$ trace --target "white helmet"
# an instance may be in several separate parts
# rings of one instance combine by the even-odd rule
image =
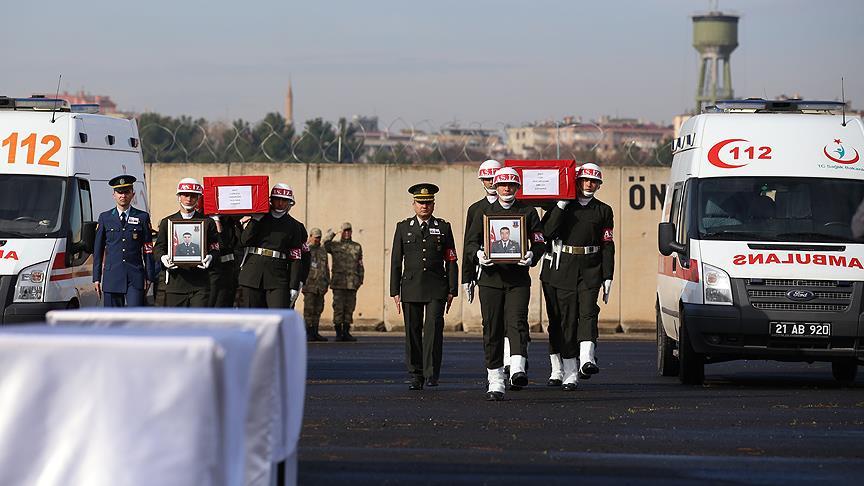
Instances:
[[[586,163],[579,168],[577,172],[577,179],[580,178],[592,179],[596,180],[602,184],[603,180],[602,177],[602,173],[600,168],[597,164],[591,163]]]
[[[187,193],[203,194],[203,187],[196,179],[187,177],[182,179],[178,182],[176,194]]]
[[[502,167],[502,164],[496,160],[490,159],[483,162],[478,169],[477,179],[493,178],[496,171]]]
[[[493,180],[493,184],[497,186],[498,184],[505,183],[515,183],[521,186],[521,179],[517,171],[510,167],[505,167],[496,171]]]
[[[270,197],[275,198],[273,197],[288,199],[293,205],[295,201],[293,190],[289,185],[282,183],[276,183],[271,190]]]

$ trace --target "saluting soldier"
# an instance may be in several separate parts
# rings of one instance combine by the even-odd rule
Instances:
[[[390,293],[396,305],[403,312],[406,335],[406,363],[411,380],[409,390],[422,390],[425,382],[425,386],[438,386],[443,352],[443,316],[448,311],[458,291],[458,269],[456,249],[450,223],[433,216],[435,195],[440,189],[434,184],[423,183],[411,186],[408,191],[413,195],[414,216],[397,223],[393,242],[391,258]]]
[[[234,306],[237,287],[237,275],[235,265],[236,261],[234,253],[239,240],[238,218],[230,215],[214,215],[210,217],[214,222],[218,236],[219,248],[210,270],[210,294],[207,306],[217,308],[229,308]]]
[[[325,342],[329,340],[319,333],[320,317],[324,308],[324,299],[329,287],[330,273],[329,269],[328,254],[321,244],[322,232],[319,228],[312,228],[309,233],[308,243],[310,258],[310,270],[302,291],[304,298],[304,318],[307,329],[307,340],[315,342]]]
[[[540,275],[551,294],[555,312],[561,321],[561,332],[557,346],[563,359],[563,389],[576,390],[579,376],[588,377],[599,372],[595,357],[595,349],[598,332],[599,307],[597,303],[598,293],[602,287],[604,303],[608,301],[614,270],[613,213],[611,207],[593,197],[602,183],[602,172],[595,163],[583,164],[577,174],[577,201],[559,201],[550,212],[543,228],[547,237],[556,241],[549,271],[545,269]]]
[[[160,221],[158,233],[154,249],[155,256],[161,261],[163,269],[159,277],[160,291],[155,305],[170,307],[208,307],[210,284],[208,270],[220,246],[214,222],[196,209],[200,198],[203,193],[203,186],[194,178],[183,178],[178,183],[176,193],[180,207],[179,211],[164,218]],[[168,235],[168,220],[179,222],[187,220],[205,220],[204,227],[208,249],[201,263],[191,268],[179,268],[169,255],[169,245],[174,245],[174,235]],[[182,242],[175,247],[181,249],[179,255],[187,254],[191,256],[202,255],[200,246],[194,254],[191,245],[184,251]],[[183,235],[184,243],[189,244],[191,240],[191,235]]]
[[[332,255],[331,289],[333,290],[333,322],[337,336],[336,341],[356,341],[355,337],[350,334],[350,328],[353,321],[353,313],[356,307],[356,299],[357,291],[363,283],[365,273],[362,255],[362,246],[352,239],[353,230],[350,222],[344,222],[341,227],[341,236],[339,241],[334,241],[335,233],[329,228],[325,238],[324,245],[326,251]]]
[[[528,310],[531,281],[528,268],[537,264],[545,251],[545,242],[540,219],[535,209],[516,200],[516,193],[521,184],[521,179],[514,169],[505,167],[497,170],[493,181],[498,193],[498,200],[479,215],[525,217],[523,230],[528,237],[530,248],[516,264],[496,263],[484,254],[484,224],[473,223],[464,254],[475,254],[482,269],[478,283],[483,325],[485,359],[487,371],[488,387],[486,399],[494,401],[502,400],[505,392],[504,347],[505,328],[513,351],[510,360],[510,386],[517,389],[527,385],[528,381],[525,369],[529,333],[528,324]]]
[[[133,185],[137,178],[130,175],[121,175],[111,179],[108,183],[113,189],[113,195],[116,207],[99,215],[93,254],[93,281],[96,292],[101,298],[104,291],[103,307],[145,306],[145,296],[155,272],[155,265],[152,257],[153,249],[150,215],[146,212],[130,206],[135,195]]]
[[[239,276],[239,282],[246,306],[252,308],[291,308],[299,295],[304,275],[304,254],[308,262],[307,234],[304,225],[288,214],[295,203],[293,189],[286,184],[278,183],[272,187],[270,197],[270,212],[264,215],[247,216],[241,219],[244,228],[240,238],[240,245],[246,247],[246,255],[242,264]]]

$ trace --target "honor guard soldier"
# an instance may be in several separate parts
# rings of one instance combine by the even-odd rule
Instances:
[[[239,240],[238,219],[230,215],[214,215],[210,217],[214,222],[218,236],[219,248],[210,270],[210,289],[208,306],[215,308],[230,308],[234,306],[237,287],[237,277],[235,251]]]
[[[497,201],[498,195],[493,183],[494,173],[503,166],[496,160],[489,159],[483,162],[479,167],[477,177],[481,182],[486,193],[484,197],[470,205],[467,211],[465,226],[465,232],[463,242],[463,249],[467,244],[468,235],[471,234],[471,227],[478,215]],[[479,271],[479,265],[476,260],[475,255],[464,255],[463,261],[462,282],[469,303],[473,302],[474,290]],[[482,215],[479,223],[482,225]]]
[[[524,217],[524,227],[520,230],[525,232],[530,248],[517,263],[496,263],[484,254],[484,225],[475,220],[472,224],[467,244],[464,250],[465,254],[474,254],[482,268],[478,282],[483,328],[484,347],[488,381],[487,400],[499,401],[503,399],[505,389],[504,350],[505,329],[514,353],[510,359],[510,383],[512,388],[519,389],[527,385],[528,381],[525,369],[529,332],[527,320],[531,281],[528,268],[537,264],[546,248],[540,219],[535,209],[516,200],[516,192],[521,184],[520,176],[514,169],[505,167],[497,170],[493,181],[498,193],[498,200],[479,215]]]
[[[332,263],[331,288],[333,292],[333,322],[337,336],[336,341],[356,341],[355,337],[350,334],[350,328],[353,321],[353,313],[356,307],[356,297],[358,288],[363,284],[365,271],[363,266],[362,249],[360,244],[352,240],[353,229],[350,221],[342,224],[340,241],[334,241],[335,233],[329,228],[325,238],[324,245],[326,251],[332,255]]]
[[[548,238],[555,240],[549,271],[544,268],[541,277],[552,294],[551,302],[561,323],[561,332],[557,346],[563,359],[563,386],[565,390],[576,390],[579,376],[588,377],[599,372],[594,355],[598,331],[598,293],[602,287],[604,302],[608,302],[614,269],[613,214],[611,207],[593,197],[602,183],[602,172],[596,164],[589,163],[582,166],[577,173],[577,201],[559,201],[546,218],[544,230]]]
[[[153,249],[150,214],[130,206],[135,195],[133,187],[136,178],[129,175],[121,175],[110,180],[108,184],[112,187],[116,207],[99,215],[93,254],[93,282],[97,293],[101,297],[104,292],[104,307],[145,306],[145,294],[155,273],[155,265],[152,257]]]
[[[324,342],[329,340],[319,333],[320,316],[324,308],[324,297],[328,290],[330,277],[328,254],[321,244],[322,232],[319,228],[312,228],[309,233],[308,243],[310,258],[310,270],[302,291],[304,298],[304,318],[307,329],[307,341]]]
[[[196,209],[204,187],[194,178],[184,178],[179,181],[176,193],[180,207],[179,211],[164,218],[160,221],[158,233],[154,249],[155,256],[161,261],[163,269],[159,277],[160,293],[155,303],[160,306],[175,307],[208,307],[210,283],[208,269],[219,249],[218,235],[213,220],[206,217]],[[198,249],[198,255],[203,255],[202,262],[191,268],[179,268],[168,253],[169,245],[174,245],[174,235],[168,235],[168,220],[180,222],[187,220],[204,220],[204,231],[206,232],[207,254],[202,254],[203,248]],[[183,251],[184,243],[179,242],[176,246],[179,250],[178,257]],[[188,247],[191,255],[195,255],[190,243]]]
[[[396,305],[403,312],[406,335],[406,363],[411,380],[409,388],[414,391],[423,389],[425,376],[425,386],[438,386],[443,350],[443,316],[448,311],[458,291],[458,269],[456,249],[450,223],[433,216],[436,194],[440,189],[433,184],[424,183],[411,186],[408,191],[413,197],[414,216],[397,223],[391,255],[390,294]]]
[[[240,239],[240,245],[246,248],[246,255],[241,265],[239,281],[245,305],[251,308],[291,308],[299,295],[303,280],[308,272],[308,264],[309,256],[305,226],[288,214],[295,203],[293,189],[286,184],[280,183],[273,186],[270,196],[270,212],[264,215],[246,216],[240,220],[244,226]]]

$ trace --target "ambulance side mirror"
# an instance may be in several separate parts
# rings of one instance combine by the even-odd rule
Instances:
[[[686,254],[686,245],[677,242],[676,237],[677,231],[674,223],[668,222],[658,224],[658,247],[661,254],[665,256],[669,256],[673,253]]]
[[[82,224],[81,239],[81,249],[87,253],[92,254],[95,244],[95,239],[97,223],[92,221],[87,221]]]

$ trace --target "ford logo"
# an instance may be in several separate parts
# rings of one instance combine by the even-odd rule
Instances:
[[[816,296],[815,296],[814,292],[807,290],[791,290],[786,293],[787,298],[794,301],[799,301],[801,302],[813,300]]]

